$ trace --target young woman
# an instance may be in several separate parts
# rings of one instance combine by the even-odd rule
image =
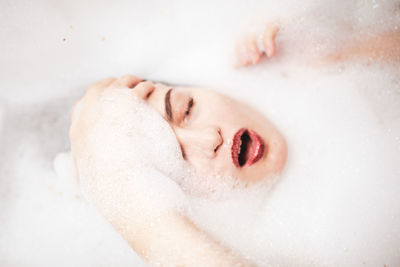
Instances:
[[[83,98],[78,101],[74,107],[70,132],[71,144],[80,184],[88,199],[123,237],[137,253],[152,264],[179,266],[242,266],[251,264],[198,228],[177,208],[172,205],[162,209],[157,209],[150,204],[156,194],[151,194],[151,188],[140,186],[130,174],[134,166],[119,148],[129,146],[129,138],[122,127],[113,127],[125,123],[116,116],[105,124],[103,118],[114,112],[129,113],[136,103],[129,97],[141,99],[160,114],[172,129],[181,148],[183,158],[195,169],[205,174],[228,175],[246,183],[255,183],[270,175],[281,172],[284,167],[287,154],[285,139],[276,127],[264,116],[247,105],[223,95],[202,88],[182,87],[171,87],[166,85],[143,80],[135,76],[127,75],[118,79],[108,78],[90,86]],[[361,59],[391,61],[399,61],[399,33],[392,32],[351,41],[340,51],[328,55],[320,60],[327,62]],[[238,49],[238,58],[241,66],[256,64],[264,57],[271,57],[276,53],[275,38],[279,27],[270,23],[260,37],[248,37]],[[117,99],[121,94],[125,96],[120,107],[104,104],[104,96]],[[100,153],[98,147],[108,147],[107,155]]]

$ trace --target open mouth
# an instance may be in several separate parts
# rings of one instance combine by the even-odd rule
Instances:
[[[255,163],[263,156],[264,152],[264,144],[263,140],[255,131],[244,128],[242,128],[234,135],[233,139],[233,143],[231,149],[231,154],[233,162],[236,166],[240,168],[242,167],[249,166]]]

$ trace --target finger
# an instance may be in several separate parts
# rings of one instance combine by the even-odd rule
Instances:
[[[132,93],[138,97],[145,100],[149,97],[152,92],[154,91],[155,87],[153,83],[149,81],[144,81],[137,84],[134,90],[132,90]]]
[[[113,77],[109,77],[98,82],[91,84],[86,92],[84,99],[85,98],[96,98],[103,92],[104,88],[108,87],[108,86],[116,80],[117,79]]]
[[[276,46],[275,39],[277,34],[279,30],[279,28],[277,25],[273,24],[268,24],[264,30],[263,41],[264,46],[267,57],[271,57],[275,55],[276,51]]]
[[[72,139],[75,135],[77,122],[80,116],[82,108],[82,98],[78,100],[77,100],[74,105],[72,110],[71,119],[71,123],[69,133],[70,138],[72,141]]]
[[[117,79],[113,77],[109,77],[107,78],[106,78],[100,81],[94,83],[89,86],[89,89],[94,88],[104,88],[108,86]]]
[[[112,88],[125,88],[123,87],[134,88],[140,81],[141,83],[142,79],[136,76],[132,75],[125,75],[120,78],[112,82],[109,87]]]
[[[74,104],[72,111],[71,117],[71,121],[74,122],[78,117],[79,119],[80,112],[81,114],[82,104],[82,99],[78,99],[80,100],[77,100]]]
[[[241,42],[238,42],[236,46],[236,50],[237,62],[236,66],[238,67],[243,66],[248,66],[251,62],[250,58],[248,56],[246,49],[245,43]]]
[[[79,106],[81,106],[80,111],[81,109],[80,113],[84,113],[84,110],[86,110],[96,103],[104,91],[104,89],[108,87],[111,83],[115,81],[116,79],[112,77],[110,77],[94,83],[90,85],[85,94],[78,105]]]
[[[246,52],[251,61],[252,64],[256,64],[260,61],[261,57],[261,54],[258,48],[257,44],[257,40],[254,35],[249,35],[246,39]]]

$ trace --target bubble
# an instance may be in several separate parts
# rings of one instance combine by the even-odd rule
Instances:
[[[59,152],[68,150],[69,110],[90,82],[112,75],[117,76],[130,72],[151,79],[211,87],[249,103],[266,114],[286,137],[289,149],[287,167],[274,183],[248,188],[227,177],[192,177],[181,172],[179,148],[173,134],[162,120],[144,106],[137,104],[136,116],[147,120],[131,119],[151,132],[142,131],[134,125],[122,125],[131,136],[146,134],[146,141],[131,143],[138,149],[127,155],[138,159],[136,176],[154,177],[151,183],[140,184],[155,188],[154,194],[163,193],[163,185],[172,193],[183,189],[186,198],[165,199],[171,205],[187,201],[188,215],[202,229],[245,258],[261,266],[398,266],[400,211],[398,202],[400,142],[398,66],[347,64],[307,68],[307,59],[342,48],[348,39],[399,29],[398,1],[370,0],[344,1],[287,1],[201,2],[158,2],[138,5],[134,3],[79,5],[61,2],[51,6],[42,1],[31,4],[25,1],[5,5],[3,10],[2,53],[2,97],[7,103],[1,125],[2,158],[0,172],[1,207],[0,256],[3,265],[44,266],[139,266],[144,264],[126,243],[75,190],[70,160],[66,154],[55,157]],[[278,56],[249,69],[231,70],[228,52],[233,45],[232,36],[245,19],[267,22],[280,17],[284,23],[277,40]],[[152,145],[159,137],[166,138],[159,148]],[[96,20],[87,20],[88,11],[96,15]],[[68,42],[59,42],[65,35]],[[103,41],[98,40],[103,35],[108,37]]]

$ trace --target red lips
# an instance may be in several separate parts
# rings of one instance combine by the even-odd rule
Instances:
[[[263,156],[264,152],[264,144],[263,140],[255,131],[244,128],[242,128],[234,135],[233,139],[233,143],[231,149],[231,154],[233,162],[237,167],[242,168],[240,167],[250,166],[255,163]]]

